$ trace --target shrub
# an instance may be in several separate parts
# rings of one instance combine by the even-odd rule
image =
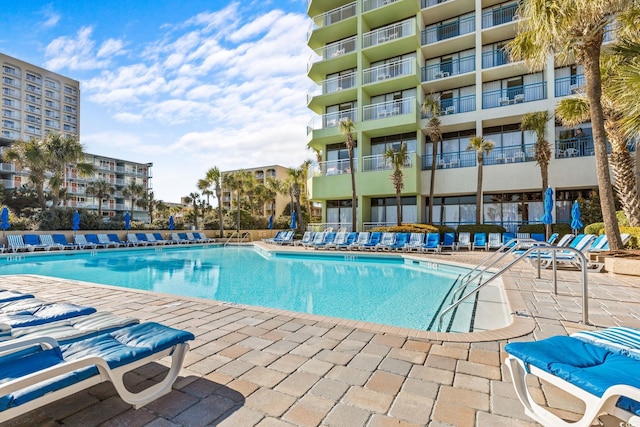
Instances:
[[[447,226],[441,225],[423,224],[419,224],[403,224],[400,226],[394,225],[396,226],[374,227],[371,231],[389,232],[400,233],[435,233],[454,232],[455,230]]]
[[[625,249],[640,249],[640,227],[620,227],[620,233],[628,233],[632,236],[625,246]]]
[[[507,231],[503,226],[490,224],[479,224],[481,225],[473,224],[466,224],[458,226],[457,231],[458,233],[462,232],[479,233],[503,233]]]
[[[543,234],[546,233],[546,224],[526,224],[528,225],[523,225],[518,228],[518,233],[528,233],[532,234],[537,233]],[[570,224],[562,223],[557,224],[552,224],[552,232],[558,233],[561,236],[565,234],[571,234],[573,230],[571,229]]]
[[[584,230],[585,234],[592,234],[596,235],[603,234],[605,229],[604,223],[602,222],[598,222],[587,225]]]

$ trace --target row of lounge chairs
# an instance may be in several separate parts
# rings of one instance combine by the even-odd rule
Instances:
[[[126,402],[138,408],[168,393],[179,373],[189,347],[188,342],[195,338],[193,334],[153,322],[140,323],[137,319],[120,317],[108,312],[98,312],[95,308],[68,303],[43,301],[31,295],[8,290],[0,290],[0,397],[0,423],[91,386],[106,381],[111,381],[121,398]],[[171,356],[171,365],[165,378],[159,382],[133,393],[125,387],[123,380],[124,375],[134,369],[167,356]]]
[[[170,239],[164,239],[160,233],[127,233],[127,240],[121,240],[116,233],[103,233],[97,234],[91,233],[74,235],[73,242],[69,242],[64,234],[39,234],[7,235],[8,246],[6,250],[12,253],[72,249],[91,249],[117,247],[142,246],[148,246],[174,244],[205,243],[213,243],[216,239],[208,238],[202,233],[195,232],[191,233],[171,233]]]

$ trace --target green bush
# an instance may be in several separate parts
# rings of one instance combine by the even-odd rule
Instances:
[[[640,227],[620,227],[620,233],[628,233],[632,236],[625,246],[625,249],[640,249]]]
[[[458,226],[457,231],[458,233],[462,232],[479,233],[503,233],[507,230],[502,226],[499,225],[485,224],[478,225],[474,224],[466,224]]]
[[[604,223],[602,222],[598,222],[587,225],[584,230],[585,234],[592,234],[596,235],[603,234],[605,229]]]
[[[518,233],[526,233],[535,234],[533,233],[546,234],[546,224],[526,224],[528,225],[523,225],[518,228]],[[552,224],[552,232],[557,233],[561,236],[565,234],[571,234],[573,230],[571,229],[570,224],[562,223],[557,224]]]
[[[454,229],[444,225],[420,224],[403,224],[400,226],[393,226],[377,227],[372,229],[371,231],[389,232],[400,233],[435,233],[454,232]]]

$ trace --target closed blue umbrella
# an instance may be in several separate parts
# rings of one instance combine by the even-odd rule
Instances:
[[[168,226],[169,230],[174,230],[175,228],[175,224],[173,215],[172,214],[169,218],[169,224]]]
[[[1,228],[3,232],[3,236],[4,236],[4,232],[11,226],[9,219],[9,212],[7,207],[3,207],[3,208],[0,215],[0,228]]]
[[[80,229],[80,215],[78,211],[75,211],[72,222],[72,230],[76,231]]]
[[[551,225],[553,222],[553,218],[552,213],[554,204],[553,195],[553,190],[549,186],[545,192],[544,205],[544,214],[541,220],[543,224],[547,225]]]
[[[577,199],[572,206],[571,215],[572,219],[571,223],[571,227],[574,231],[574,234],[577,234],[578,230],[582,228],[583,227],[583,223],[581,221],[581,213],[579,205]]]
[[[268,229],[273,229],[273,217],[274,216],[270,215],[268,221]]]
[[[130,216],[129,212],[126,212],[124,216],[124,226],[125,230],[129,230],[130,228]]]
[[[297,228],[297,224],[296,211],[293,211],[291,217],[291,222],[290,227],[291,229],[295,229]]]

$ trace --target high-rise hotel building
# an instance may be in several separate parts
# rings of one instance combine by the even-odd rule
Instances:
[[[484,158],[483,223],[501,224],[513,231],[519,224],[539,222],[543,212],[541,173],[534,157],[535,134],[519,128],[524,113],[548,110],[552,115],[557,101],[579,90],[584,83],[583,68],[574,64],[558,64],[551,57],[543,69],[531,70],[522,62],[512,62],[504,47],[516,34],[518,26],[517,1],[480,0],[309,0],[308,15],[313,19],[307,43],[314,52],[308,63],[308,76],[314,83],[308,95],[308,106],[315,114],[308,127],[308,143],[322,152],[323,160],[310,182],[311,198],[323,202],[323,222],[335,226],[351,227],[351,173],[356,173],[357,223],[360,230],[396,222],[396,197],[390,178],[391,170],[383,155],[388,148],[406,144],[410,159],[404,170],[404,188],[402,194],[403,222],[431,222],[452,225],[475,222],[477,176],[476,153],[467,149],[471,137],[478,135],[494,142],[495,148]],[[547,125],[546,135],[552,146],[552,159],[549,166],[549,183],[555,194],[555,220],[570,221],[570,205],[579,195],[586,196],[597,187],[592,137],[589,122],[581,126],[584,136],[576,135],[577,129],[567,128],[552,120]],[[439,99],[442,137],[435,160],[428,132],[428,119],[420,110],[426,95]],[[348,116],[355,124],[355,170],[350,170],[344,136],[340,134],[339,121]],[[433,218],[428,217],[431,167],[436,167]]]
[[[80,85],[77,81],[0,53],[0,61],[2,65],[2,133],[0,137],[0,154],[18,140],[41,139],[51,132],[80,137]],[[140,184],[147,190],[151,188],[151,163],[139,163],[103,156],[88,154],[85,161],[96,165],[97,173],[91,177],[81,177],[73,167],[66,168],[65,184],[69,198],[66,202],[67,206],[98,210],[98,200],[86,191],[88,185],[94,180],[107,180],[116,190],[112,196],[103,201],[104,216],[111,216],[131,210],[130,200],[123,196],[123,189],[132,183]],[[21,170],[17,165],[0,162],[0,181],[5,189],[19,188],[28,181],[28,170]],[[135,220],[146,220],[148,216],[145,209],[135,206],[134,214]]]

